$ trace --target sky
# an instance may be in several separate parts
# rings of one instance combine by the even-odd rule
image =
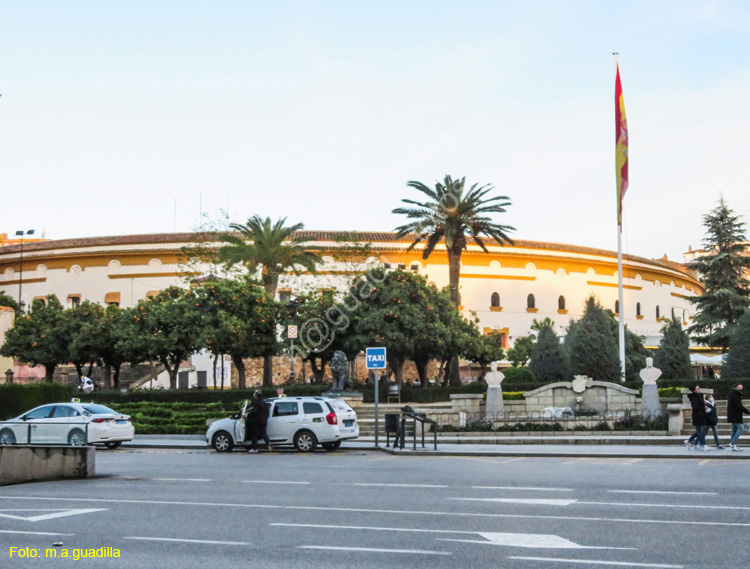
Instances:
[[[306,229],[390,231],[404,221],[391,210],[419,194],[405,185],[410,179],[432,185],[447,174],[494,187],[493,195],[506,195],[513,204],[494,221],[515,227],[513,237],[617,250],[613,52],[618,52],[630,138],[630,186],[624,200],[623,252],[682,261],[682,253],[703,243],[702,218],[722,196],[746,221],[750,207],[745,139],[750,130],[750,3],[742,1],[493,1],[451,0],[358,2],[131,0],[127,2],[0,0],[0,233],[32,229],[52,239],[192,230],[223,218],[242,223],[254,214],[304,223]]]

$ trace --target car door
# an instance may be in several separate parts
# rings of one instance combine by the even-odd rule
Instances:
[[[297,401],[277,400],[273,404],[267,425],[267,433],[271,442],[291,442],[295,433],[298,429],[299,413],[299,405]]]
[[[233,434],[235,443],[240,443],[245,440],[246,432],[245,434],[246,427],[245,416],[247,412],[248,404],[248,400],[245,400],[241,408],[239,416],[234,423],[234,434]]]
[[[77,410],[69,405],[56,405],[50,416],[50,422],[47,428],[48,444],[68,444],[68,435],[73,428],[78,428],[86,433],[86,425],[82,423],[80,415]]]
[[[28,444],[48,444],[52,441],[53,435],[51,422],[55,421],[51,417],[55,405],[45,405],[32,410],[26,414],[24,420],[26,424],[27,432],[29,437]]]

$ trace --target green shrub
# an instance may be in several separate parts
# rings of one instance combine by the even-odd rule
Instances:
[[[535,384],[535,387],[539,387],[541,384],[537,383],[536,379],[531,371],[528,367],[508,367],[500,370],[504,375],[505,378],[503,382],[504,385],[515,384]]]

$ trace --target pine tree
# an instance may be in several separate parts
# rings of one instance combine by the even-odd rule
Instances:
[[[546,383],[570,380],[570,376],[568,356],[566,350],[561,344],[558,336],[550,325],[541,325],[539,329],[537,340],[531,352],[531,357],[529,368],[539,382]]]
[[[662,371],[662,378],[667,379],[687,380],[691,379],[693,374],[689,354],[689,338],[686,332],[682,329],[682,325],[679,319],[673,318],[663,330],[663,335],[659,348],[654,355],[654,366]]]
[[[619,352],[617,339],[613,336],[611,321],[598,301],[592,296],[586,301],[584,313],[581,319],[570,323],[565,341],[565,346],[569,355],[572,375],[585,375],[597,381],[620,381],[620,369]]]
[[[723,379],[738,378],[746,378],[750,377],[750,309],[739,319],[730,336],[729,349],[723,366],[721,375]]]
[[[696,259],[689,267],[698,272],[705,286],[703,295],[691,299],[698,309],[692,324],[688,331],[698,342],[726,350],[729,345],[729,337],[732,329],[750,304],[750,282],[745,276],[750,269],[750,257],[744,255],[746,246],[745,225],[721,197],[718,206],[703,217],[706,230],[704,245],[709,253]]]

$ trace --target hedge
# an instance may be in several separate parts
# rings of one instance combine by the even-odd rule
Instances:
[[[33,408],[47,403],[67,401],[76,396],[76,390],[67,384],[59,383],[50,383],[44,382],[25,385],[17,384],[6,384],[0,385],[0,420],[6,420],[17,416]]]

